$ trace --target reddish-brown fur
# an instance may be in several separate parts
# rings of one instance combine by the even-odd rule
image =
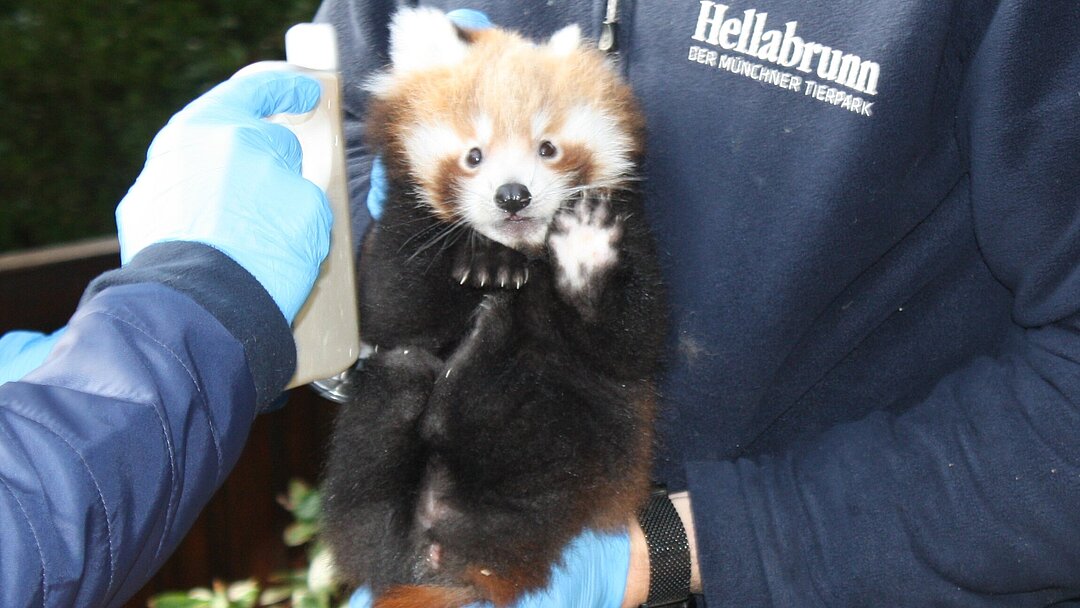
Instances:
[[[543,572],[520,570],[507,576],[502,576],[479,567],[469,567],[464,575],[473,588],[412,585],[392,587],[374,601],[373,608],[458,608],[483,600],[491,603],[497,608],[506,608],[519,598],[523,591],[538,588],[546,583],[547,575]]]
[[[375,599],[372,608],[459,608],[478,599],[468,590],[463,588],[424,586],[401,586],[392,588]]]

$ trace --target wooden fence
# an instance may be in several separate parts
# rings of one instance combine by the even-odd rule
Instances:
[[[269,575],[297,565],[303,554],[286,548],[280,537],[290,517],[274,500],[285,491],[291,477],[316,482],[335,406],[317,397],[310,390],[303,388],[293,391],[285,408],[258,418],[237,466],[201,515],[176,552],[143,590],[125,605],[129,608],[144,607],[149,596],[163,591],[209,585],[215,579],[229,581],[255,577],[265,580]],[[0,255],[0,334],[13,329],[49,331],[64,324],[75,307],[86,284],[98,274],[119,265],[116,239],[101,239],[73,245],[19,253]]]

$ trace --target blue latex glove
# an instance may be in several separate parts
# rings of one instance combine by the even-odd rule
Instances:
[[[461,28],[473,30],[478,30],[491,28],[493,24],[484,12],[472,9],[457,9],[447,13],[447,17],[451,19],[455,24]]]
[[[0,384],[10,381],[15,381],[20,379],[43,363],[55,344],[66,330],[66,326],[50,334],[46,335],[39,332],[27,331],[12,331],[0,337]]]
[[[554,568],[549,585],[546,589],[529,594],[514,604],[514,608],[619,608],[624,598],[630,559],[630,543],[627,533],[599,533],[587,531],[570,543],[564,551],[561,564]],[[370,592],[364,587],[354,593],[348,604],[349,608],[370,608],[372,600]]]
[[[377,221],[381,218],[385,203],[387,187],[385,168],[381,158],[376,155],[372,164],[369,181],[369,190],[366,201],[369,212],[373,218]],[[457,26],[466,29],[478,30],[492,27],[492,23],[484,12],[471,9],[457,9],[447,13],[447,17],[451,19]]]
[[[300,176],[301,150],[298,140],[287,128],[261,120],[270,114],[307,112],[315,106],[320,93],[318,82],[296,74],[270,72],[235,78],[216,87],[174,116],[152,141],[143,171],[116,210],[122,264],[128,262],[141,250],[154,243],[178,240],[198,242],[217,248],[245,268],[266,289],[289,322],[293,320],[309,293],[328,250],[332,216],[326,196],[318,187]]]
[[[377,221],[381,219],[385,203],[387,191],[386,171],[380,155],[376,156],[372,163],[369,181],[369,189],[366,202],[371,217]]]

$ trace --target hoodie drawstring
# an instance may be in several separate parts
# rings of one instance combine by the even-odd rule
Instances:
[[[598,48],[605,53],[615,53],[618,49],[617,31],[618,19],[618,0],[607,0],[605,16],[598,44]]]

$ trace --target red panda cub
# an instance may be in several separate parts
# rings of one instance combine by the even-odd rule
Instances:
[[[377,608],[455,608],[482,599],[502,607],[546,584],[565,544],[586,529],[612,530],[624,527],[647,496],[653,437],[655,386],[666,330],[666,303],[653,240],[646,224],[639,185],[644,126],[632,94],[604,55],[586,45],[574,25],[537,44],[505,30],[462,31],[436,9],[405,9],[391,23],[391,66],[372,80],[365,135],[388,169],[388,196],[383,216],[366,235],[359,261],[362,338],[376,350],[352,379],[357,392],[336,419],[324,482],[324,537],[342,581],[371,587]]]

